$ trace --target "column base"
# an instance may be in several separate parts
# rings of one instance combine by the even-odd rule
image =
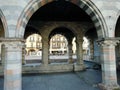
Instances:
[[[120,86],[118,84],[114,84],[106,85],[102,83],[101,83],[98,85],[101,90],[120,90]]]
[[[81,71],[85,70],[85,66],[82,64],[74,64],[73,68],[74,66],[74,71]]]

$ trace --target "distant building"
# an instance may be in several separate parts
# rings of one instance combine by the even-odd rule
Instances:
[[[66,38],[62,35],[61,34],[57,34],[53,36],[50,40],[49,45],[50,43],[49,51],[50,55],[54,55],[58,54],[63,55],[68,53],[68,42]],[[36,34],[34,34],[30,35],[26,40],[26,44],[25,42],[26,46],[26,55],[38,55],[39,56],[40,55],[41,57],[42,53],[42,37],[40,35]],[[83,40],[84,38],[83,47],[84,54],[87,54],[88,46],[88,41],[84,36]],[[72,48],[73,54],[76,54],[76,41],[75,43],[76,38],[73,38],[72,43]]]
[[[34,34],[30,35],[26,40],[26,44],[25,42],[26,46],[26,55],[41,55],[42,45],[42,39],[40,35],[36,34]]]
[[[50,50],[49,48],[50,54],[66,54],[68,51],[68,45],[67,47],[68,43],[66,39],[63,35],[59,34],[57,34],[53,36],[50,40]]]

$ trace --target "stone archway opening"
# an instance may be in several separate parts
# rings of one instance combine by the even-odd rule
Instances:
[[[26,38],[25,47],[25,61],[26,63],[24,64],[40,64],[42,61],[42,39],[41,35],[35,33],[30,35]]]
[[[100,49],[96,41],[98,38],[98,37],[97,33],[96,28],[92,27],[94,28],[87,29],[89,30],[83,35],[88,39],[89,44],[88,49],[89,47],[89,52],[88,50],[89,54],[88,52],[89,59],[100,64],[100,52],[99,54],[100,50]],[[98,57],[97,58],[97,56],[98,56]]]
[[[77,45],[76,45],[79,49],[78,48],[76,52],[77,54],[78,62],[76,63],[80,63],[77,65],[81,65],[82,68],[83,66],[83,59],[82,50],[83,36],[84,32],[85,32],[89,29],[95,27],[93,22],[92,21],[91,17],[87,14],[86,13],[83,9],[80,8],[76,5],[70,2],[64,1],[64,0],[62,1],[54,1],[47,4],[39,8],[32,16],[29,20],[28,24],[26,25],[32,26],[38,29],[38,32],[40,32],[43,38],[43,42],[44,42],[42,46],[44,47],[42,55],[44,60],[43,59],[43,64],[48,64],[49,62],[49,57],[48,59],[49,55],[48,51],[49,52],[48,48],[49,43],[49,34],[52,32],[50,31],[56,29],[54,28],[63,27],[69,27],[69,29],[73,30],[74,33],[75,31],[75,35],[71,34],[71,31],[69,30],[66,31],[64,28],[59,29],[57,32],[57,30],[53,33],[64,33],[66,36],[68,40],[68,46],[70,46],[70,50],[71,55],[69,55],[69,60],[70,58],[72,63],[72,41],[75,36],[76,38]],[[81,70],[79,66],[77,67],[76,64],[74,68],[76,68],[78,68],[74,71]],[[63,6],[64,4],[64,8]],[[48,45],[46,45],[47,43]]]
[[[97,34],[97,31],[95,27],[88,29],[87,33],[86,31],[84,35],[87,39],[88,41],[88,48],[87,46],[88,50],[87,48],[88,51],[86,55],[87,59],[90,61],[94,62],[95,63],[92,68],[97,70],[101,70],[102,69],[101,66],[101,48],[97,41],[99,38]]]
[[[25,60],[23,62],[24,65],[27,64],[27,61],[29,65],[29,62],[32,64],[36,63],[36,65],[39,61],[39,65],[42,61],[41,62],[42,58],[42,38],[40,33],[37,29],[33,27],[28,25],[26,28],[24,36],[25,42],[25,47],[23,49],[23,58],[25,58]]]
[[[104,31],[99,22],[98,18],[96,18],[98,15],[91,11],[90,8],[84,4],[85,6],[85,8],[79,7],[76,5],[68,1],[61,0],[57,1],[54,1],[50,3],[46,3],[46,4],[42,6],[37,6],[40,7],[34,11],[33,10],[34,14],[31,10],[32,15],[27,17],[25,16],[27,20],[27,25],[33,26],[34,27],[38,29],[38,32],[40,32],[43,38],[43,56],[44,62],[43,60],[43,65],[41,65],[42,69],[39,69],[38,71],[37,67],[34,67],[34,70],[37,70],[37,72],[56,72],[60,72],[57,70],[61,70],[61,72],[62,72],[61,68],[57,68],[61,66],[53,66],[53,67],[49,65],[48,56],[49,55],[48,52],[49,52],[48,47],[49,37],[50,31],[54,29],[58,24],[58,26],[62,25],[59,23],[63,23],[62,26],[71,26],[65,23],[67,22],[68,23],[76,24],[75,27],[74,32],[78,33],[74,36],[76,36],[77,50],[78,61],[77,64],[73,65],[71,70],[71,67],[70,70],[63,70],[66,71],[73,71],[74,68],[74,71],[79,71],[84,69],[85,68],[83,63],[82,50],[83,37],[86,32],[91,29],[94,28],[97,33],[94,33],[100,37],[100,38],[106,36],[102,33],[104,33]],[[24,30],[20,29],[20,32],[18,36],[21,37],[23,36]],[[66,33],[69,35],[70,32]],[[41,29],[44,27],[46,29]],[[48,22],[50,23],[52,24],[48,24]],[[91,36],[90,32],[89,35],[90,36]],[[20,23],[21,25],[23,24],[21,23]],[[73,29],[72,26],[71,29]],[[53,70],[53,71],[51,70],[52,68]],[[82,2],[81,0],[80,2]],[[64,4],[64,8],[63,6]],[[90,12],[88,11],[90,10]],[[100,16],[99,18],[101,18]],[[57,25],[56,23],[57,21]],[[94,12],[94,9],[93,10]],[[62,67],[63,69],[63,66]]]
[[[66,37],[61,34],[57,34],[53,35],[50,39],[49,44],[50,42],[49,53],[49,60],[50,58],[49,63],[58,63],[67,62],[67,60],[66,60],[68,57],[68,48],[67,47],[68,43],[66,38],[64,38]],[[66,59],[65,57],[61,58],[57,58],[62,56],[66,56]],[[56,56],[56,60],[55,58]]]
[[[47,41],[43,43],[43,48],[45,45],[45,48],[47,43],[49,46],[49,35],[52,29],[53,30],[55,27],[60,26],[65,26],[70,28],[70,25],[73,24],[74,24],[74,32],[77,33],[73,36],[75,37],[76,37],[77,48],[78,48],[76,52],[77,52],[77,55],[80,61],[78,63],[83,67],[83,62],[80,62],[83,61],[83,52],[82,48],[83,40],[83,36],[91,37],[89,38],[93,41],[99,37],[99,38],[103,36],[104,36],[104,31],[98,31],[103,29],[102,26],[99,26],[98,23],[99,23],[98,20],[95,20],[98,22],[95,24],[95,23],[93,19],[94,16],[94,19],[97,19],[95,15],[88,7],[88,6],[85,7],[89,9],[90,11],[88,15],[88,12],[85,8],[85,11],[83,7],[78,7],[77,4],[72,3],[68,1],[60,0],[59,1],[55,1],[48,3],[47,3],[36,10],[29,19],[26,27],[31,26],[37,28],[38,32],[41,33],[41,34],[44,39],[43,41]],[[43,60],[43,63],[49,64],[48,60],[49,50],[44,48],[44,52],[42,54],[43,58],[45,58],[45,63]],[[62,32],[63,33],[65,32],[61,30],[58,30],[58,34]],[[25,31],[20,31],[20,35],[21,34]],[[98,27],[96,29],[96,25],[100,27]],[[67,34],[70,35],[69,32]],[[89,15],[90,14],[91,11],[91,15]],[[72,26],[71,29],[73,29]],[[72,39],[70,38],[68,38],[68,39]],[[70,41],[72,40],[67,40]],[[78,67],[73,67],[76,68]],[[63,6],[64,4],[64,8]],[[66,34],[66,32],[64,33]],[[72,24],[69,24],[70,23]],[[56,32],[57,34],[57,31]],[[95,39],[92,39],[93,38]],[[72,38],[73,39],[73,37]]]
[[[55,58],[49,57],[51,62],[51,60],[54,61],[55,60],[56,62],[57,59],[57,61],[65,63],[69,63],[71,58],[72,60],[73,58],[73,54],[72,45],[73,47],[72,43],[73,39],[75,36],[75,35],[72,31],[65,27],[58,27],[56,28],[50,32],[49,38],[50,44],[49,50],[55,52],[56,54],[53,53],[54,57],[55,57],[56,57],[56,60],[55,59]]]

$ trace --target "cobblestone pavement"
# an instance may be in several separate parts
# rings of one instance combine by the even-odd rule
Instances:
[[[22,90],[100,90],[97,85],[101,82],[101,70],[98,70],[92,69],[93,63],[86,62],[85,64],[87,65],[87,69],[86,71],[78,72],[61,73],[45,74],[37,74],[27,75],[23,75],[22,80]],[[2,77],[0,77],[0,90],[3,90],[3,81],[4,81]],[[120,72],[118,72],[119,76],[118,74],[118,81],[120,85]]]

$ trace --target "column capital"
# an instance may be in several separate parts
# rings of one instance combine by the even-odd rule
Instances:
[[[18,48],[16,47],[21,48],[25,47],[25,40],[24,39],[16,38],[0,38],[0,42],[5,45],[6,49],[7,47],[12,48]]]
[[[0,42],[16,42],[20,41],[21,42],[25,42],[25,40],[21,38],[17,38],[13,37],[14,38],[0,38]]]
[[[116,46],[119,42],[120,44],[120,38],[101,38],[103,39],[96,40],[98,44],[98,45],[103,46]]]
[[[84,39],[83,41],[83,38],[77,38],[75,42],[77,43],[75,44],[82,43],[83,43]]]

